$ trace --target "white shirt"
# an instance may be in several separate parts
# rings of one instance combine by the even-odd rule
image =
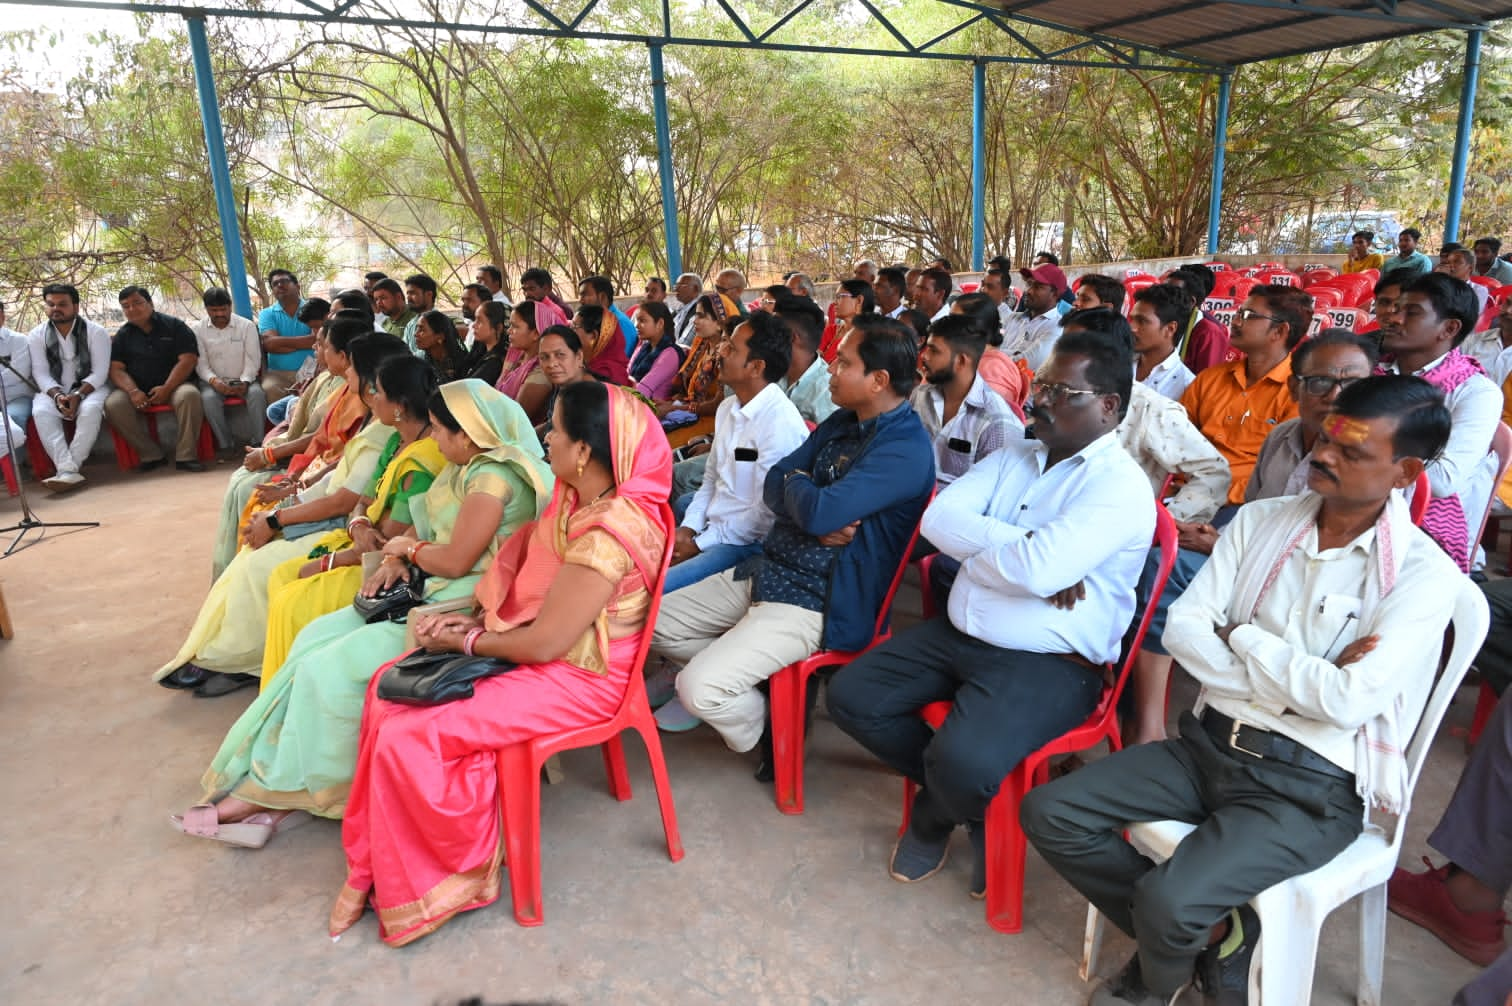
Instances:
[[[8,361],[0,366],[0,384],[3,388],[8,402],[29,401],[36,392],[27,381],[33,379],[28,336],[0,325],[0,360]]]
[[[941,306],[941,307],[930,319],[931,324],[950,314],[950,307],[948,303]]]
[[[1355,770],[1355,732],[1406,691],[1406,710],[1421,710],[1431,685],[1443,638],[1446,586],[1464,575],[1426,534],[1415,528],[1394,587],[1376,606],[1372,626],[1358,620],[1374,528],[1344,547],[1319,551],[1316,528],[1309,530],[1263,597],[1251,623],[1248,612],[1232,611],[1241,565],[1253,562],[1270,566],[1276,556],[1250,554],[1246,547],[1261,526],[1293,497],[1246,503],[1220,536],[1207,563],[1171,609],[1162,642],[1176,660],[1203,685],[1196,707],[1207,705],[1231,717],[1289,736],[1351,772]],[[1330,661],[1354,639],[1371,633],[1381,637],[1374,651],[1341,669]],[[1225,644],[1215,632],[1230,623],[1239,623]]]
[[[778,385],[772,382],[742,407],[736,395],[727,396],[716,411],[714,435],[703,482],[692,500],[681,523],[697,533],[694,540],[702,551],[718,544],[741,545],[761,541],[775,520],[775,515],[763,502],[763,487],[768,470],[804,442],[809,432],[799,411]]]
[[[232,313],[226,328],[216,328],[209,318],[202,319],[191,325],[198,347],[198,358],[195,370],[198,377],[207,383],[213,378],[229,381],[238,380],[250,383],[256,379],[261,363],[261,349],[259,333],[253,321]]]
[[[678,309],[674,316],[674,335],[676,344],[684,348],[689,348],[696,334],[692,320],[695,314],[695,308],[697,297],[694,301]]]
[[[1183,522],[1209,521],[1226,499],[1232,481],[1228,461],[1191,421],[1184,406],[1134,381],[1128,411],[1116,430],[1121,444],[1145,473],[1154,492],[1159,493],[1168,474],[1185,474],[1187,482],[1166,504],[1173,518]]]
[[[1060,314],[1054,307],[1035,318],[1019,312],[1010,315],[1004,327],[1004,340],[1001,349],[1012,356],[1024,359],[1031,370],[1038,371],[1048,359],[1060,334]]]
[[[509,306],[511,302],[502,289],[492,294],[491,300],[493,301],[502,303]]]
[[[900,301],[897,307],[890,312],[886,312],[885,316],[892,319],[898,319],[908,309],[905,303]]]
[[[1490,329],[1472,334],[1466,338],[1459,348],[1461,352],[1476,359],[1485,370],[1488,378],[1500,388],[1512,372],[1512,347],[1503,347],[1499,325],[1494,324]]]
[[[46,338],[52,322],[45,322],[33,329],[28,335],[33,380],[43,393],[57,386],[69,393],[77,384],[87,382],[97,391],[104,388],[109,373],[111,346],[111,336],[103,327],[77,315],[68,336],[58,338],[58,350],[61,361],[61,374],[58,378],[52,374],[46,352]],[[82,336],[88,340],[91,371],[81,376],[76,369],[76,340]]]
[[[1037,441],[1010,441],[941,491],[923,514],[922,534],[942,552],[963,562],[949,597],[948,615],[955,628],[992,645],[1030,652],[1079,654],[1095,664],[1116,661],[1135,607],[1135,589],[1151,545],[1156,514],[1147,479],[1110,431],[1075,455],[1045,470],[1048,449]],[[1087,596],[1068,611],[1053,607],[1048,598],[1080,582]]]
[[[1196,378],[1193,373],[1182,361],[1179,355],[1174,351],[1154,367],[1148,375],[1141,381],[1137,378],[1137,361],[1135,370],[1137,382],[1154,391],[1174,400],[1179,400],[1186,387]]]
[[[945,404],[943,389],[924,380],[915,389],[909,400],[934,443],[937,486],[942,487],[954,481],[975,464],[995,451],[1010,439],[1023,439],[1023,424],[1001,396],[990,389],[978,373],[955,414],[948,422],[943,419]]]

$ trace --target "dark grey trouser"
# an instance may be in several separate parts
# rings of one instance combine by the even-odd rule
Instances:
[[[1503,898],[1512,887],[1512,691],[1504,692],[1471,756],[1440,821],[1428,838],[1428,844]]]
[[[1475,662],[1477,669],[1498,695],[1504,694],[1512,674],[1512,577],[1490,581],[1480,586],[1489,605],[1491,617],[1489,631]]]
[[[1177,739],[1131,747],[1032,790],[1020,814],[1027,836],[1044,858],[1118,927],[1137,939],[1143,980],[1152,992],[1169,997],[1192,978],[1196,957],[1207,944],[1210,930],[1228,911],[1276,883],[1325,865],[1363,830],[1363,805],[1351,779],[1337,779],[1280,763],[1234,755],[1216,747],[1193,715],[1184,713]],[[1198,824],[1169,860],[1157,866],[1122,838],[1121,831],[1129,822],[1175,820]]]
[[[1512,948],[1501,953],[1483,973],[1458,991],[1453,1000],[1453,1006],[1503,1006],[1512,992]]]

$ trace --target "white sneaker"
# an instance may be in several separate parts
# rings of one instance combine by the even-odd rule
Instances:
[[[85,478],[80,473],[59,471],[49,478],[42,480],[42,485],[50,491],[56,493],[64,493],[77,488],[85,482]]]
[[[679,699],[675,697],[655,711],[654,717],[659,728],[665,732],[677,733],[689,731],[698,727],[702,721],[684,707]]]

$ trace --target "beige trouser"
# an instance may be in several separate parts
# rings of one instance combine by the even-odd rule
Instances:
[[[756,686],[787,665],[805,659],[821,647],[824,615],[786,603],[751,603],[751,580],[736,581],[731,569],[664,596],[654,631],[652,650],[672,661],[684,665],[675,682],[679,699],[688,711],[717,729],[732,750],[743,753],[754,748],[761,738],[767,702]]]
[[[147,435],[145,419],[132,404],[129,396],[121,389],[115,388],[110,391],[105,403],[105,413],[110,425],[134,448],[142,462],[154,462],[164,458],[164,450],[156,441]],[[173,391],[171,401],[177,427],[177,439],[175,449],[175,460],[181,462],[194,461],[197,457],[197,445],[203,419],[202,399],[198,387],[187,381]]]
[[[279,370],[265,369],[260,381],[267,403],[271,404],[286,396],[295,383],[298,372],[291,370]]]

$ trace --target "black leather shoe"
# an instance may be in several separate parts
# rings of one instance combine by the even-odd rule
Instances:
[[[223,696],[247,687],[256,686],[260,681],[260,675],[240,674],[232,674],[212,672],[194,692],[196,697],[211,698]]]
[[[196,689],[212,676],[213,672],[206,670],[191,663],[186,663],[158,681],[161,686],[174,690],[183,690]]]
[[[206,466],[197,460],[181,461],[175,463],[176,469],[181,471],[198,472],[202,472],[206,470]]]
[[[145,473],[153,471],[161,467],[167,463],[167,458],[160,458],[155,460],[140,462],[136,469],[138,472]]]
[[[775,779],[775,768],[774,763],[771,725],[769,720],[758,745],[759,756],[758,765],[754,774],[755,780],[761,783],[773,783]]]

